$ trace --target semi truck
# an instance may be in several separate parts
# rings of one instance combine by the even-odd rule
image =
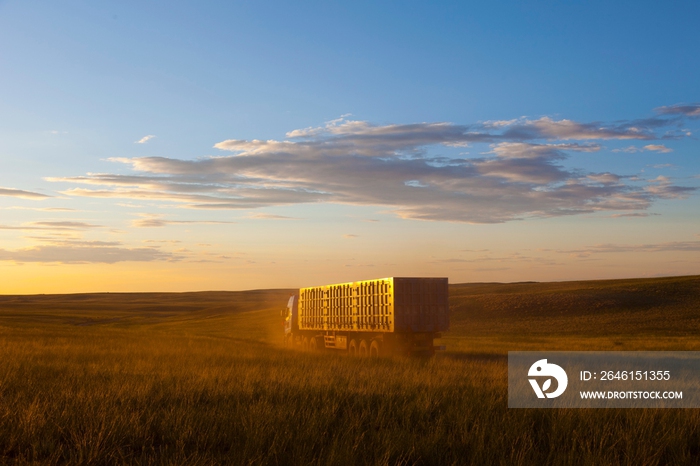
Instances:
[[[391,354],[416,355],[433,355],[436,349],[445,349],[434,345],[434,340],[449,328],[448,278],[389,277],[369,280],[303,288],[289,298],[286,309],[282,311],[285,333],[284,342],[287,347],[313,351],[325,349],[345,352],[351,355],[374,357]]]

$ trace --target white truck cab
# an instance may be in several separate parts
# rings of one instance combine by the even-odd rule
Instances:
[[[284,324],[285,340],[293,333],[291,332],[298,330],[297,322],[298,300],[298,295],[292,295],[289,299],[286,308],[282,312],[282,316],[285,319]]]

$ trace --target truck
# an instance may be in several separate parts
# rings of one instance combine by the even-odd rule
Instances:
[[[441,332],[449,330],[448,278],[389,277],[369,280],[303,288],[289,298],[286,309],[282,310],[284,321],[284,343],[286,347],[314,351],[326,349],[344,352],[354,356],[375,357],[392,354],[411,355],[433,355],[442,346],[435,346],[434,340],[441,337]]]

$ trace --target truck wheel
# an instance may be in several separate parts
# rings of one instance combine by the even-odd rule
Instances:
[[[302,339],[302,350],[307,351],[308,351],[309,347],[309,341],[308,337],[304,336]]]
[[[314,352],[318,351],[319,347],[318,343],[318,339],[315,337],[313,337],[309,339],[309,350],[313,352]]]
[[[348,351],[349,355],[353,356],[357,356],[358,354],[358,345],[357,340],[353,338],[354,339],[351,339],[348,347]]]
[[[359,356],[361,357],[365,357],[369,356],[369,350],[367,342],[363,339],[360,343],[359,348]]]
[[[373,340],[370,345],[369,352],[369,356],[373,358],[379,357],[381,353],[380,347],[381,349],[380,342],[377,340]]]

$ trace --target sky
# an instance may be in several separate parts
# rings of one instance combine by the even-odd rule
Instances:
[[[95,292],[225,290],[301,287],[393,276],[447,276],[451,283],[579,280],[700,274],[700,27],[700,2],[669,2],[412,2],[242,2],[0,1],[0,294]]]

